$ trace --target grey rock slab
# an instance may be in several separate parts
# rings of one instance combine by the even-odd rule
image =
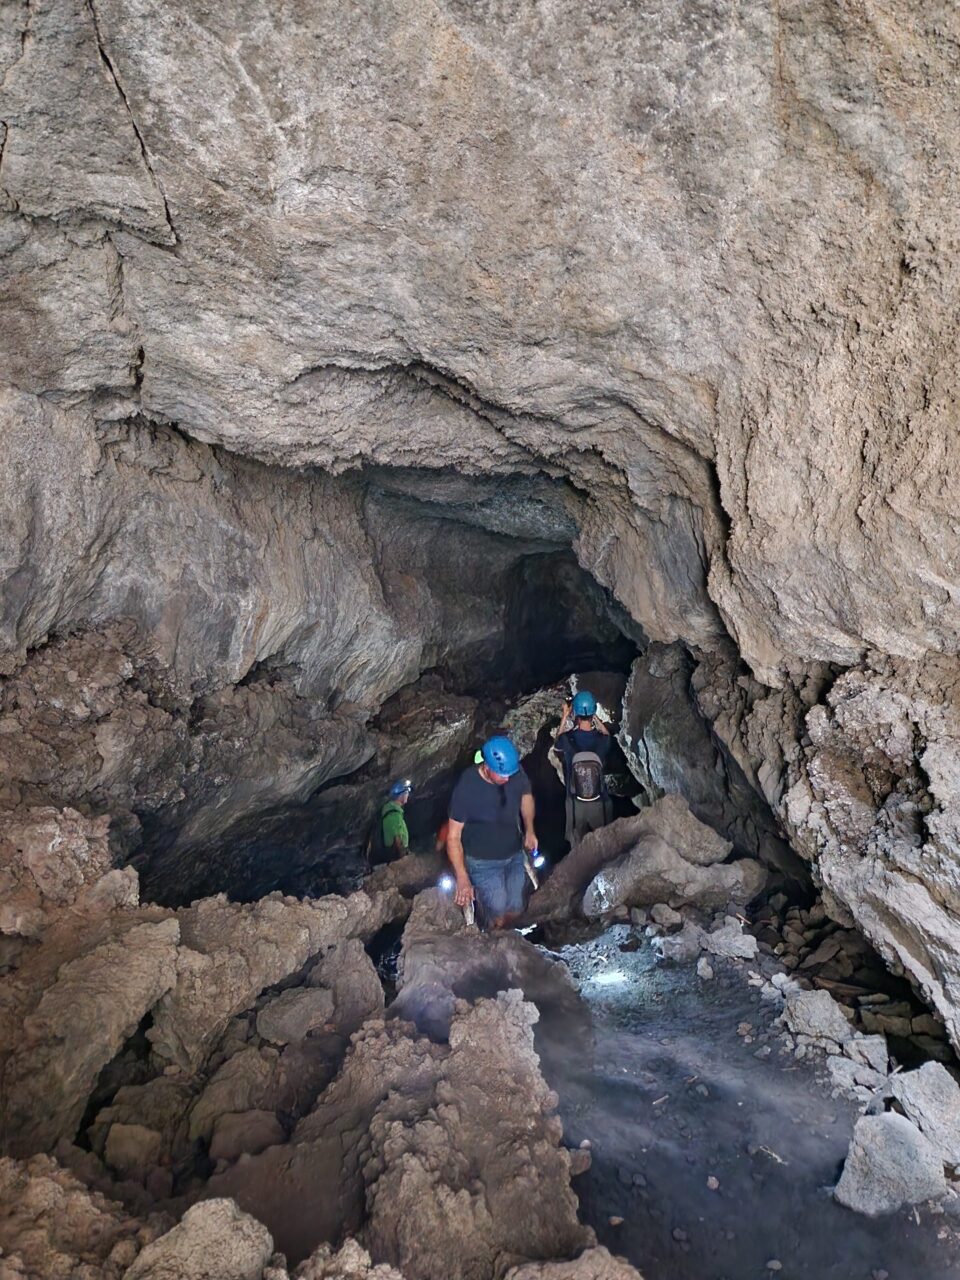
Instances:
[[[889,1091],[900,1105],[907,1117],[916,1124],[938,1151],[944,1163],[954,1167],[960,1166],[960,1087],[947,1069],[940,1062],[926,1062],[918,1069],[889,1077]]]
[[[941,1198],[947,1189],[941,1157],[930,1141],[905,1117],[889,1112],[881,1115],[861,1117],[856,1124],[841,1177],[833,1194],[838,1202],[858,1212],[871,1216],[893,1212],[904,1205],[911,1205]]]
[[[795,1034],[808,1036],[817,1042],[830,1041],[843,1045],[852,1038],[854,1033],[846,1017],[828,992],[820,990],[787,994],[782,1018],[785,1026]]]
[[[257,1016],[257,1031],[265,1039],[279,1045],[298,1042],[331,1021],[334,1011],[334,999],[331,992],[323,987],[286,990],[263,1006]]]
[[[844,1053],[853,1060],[860,1062],[881,1074],[886,1074],[889,1061],[889,1052],[885,1037],[878,1035],[871,1035],[867,1036],[856,1034],[843,1045]]]
[[[702,941],[705,949],[717,956],[736,959],[751,959],[756,957],[759,949],[757,939],[751,934],[743,931],[739,923],[728,924],[703,935]]]

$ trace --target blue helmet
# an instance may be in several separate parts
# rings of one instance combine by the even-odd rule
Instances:
[[[412,789],[412,783],[408,780],[398,780],[391,785],[389,795],[393,798],[397,798],[402,795],[409,793]]]
[[[576,694],[572,704],[574,714],[579,718],[588,718],[594,716],[597,710],[597,703],[595,698],[589,691],[582,691]]]
[[[490,770],[498,775],[509,777],[517,773],[520,767],[520,756],[514,744],[506,736],[495,736],[485,742],[481,751],[483,761]]]

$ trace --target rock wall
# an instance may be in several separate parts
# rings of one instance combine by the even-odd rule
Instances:
[[[152,794],[181,787],[194,843],[267,801],[319,785],[333,765],[365,758],[365,713],[435,660],[451,610],[422,593],[430,560],[388,556],[350,471],[362,463],[400,469],[423,498],[425,469],[462,484],[456,505],[501,537],[511,504],[495,487],[563,479],[566,495],[526,505],[524,538],[558,520],[581,560],[654,642],[682,641],[702,660],[701,707],[714,704],[719,734],[845,909],[954,1016],[957,847],[952,828],[951,730],[931,709],[957,685],[956,251],[958,225],[957,14],[951,5],[872,0],[865,4],[670,1],[649,14],[598,0],[533,9],[517,0],[375,0],[275,17],[250,0],[164,11],[141,0],[33,0],[3,8],[0,35],[0,418],[6,449],[0,503],[0,652],[8,674],[48,635],[129,618],[178,698],[210,698],[212,759],[191,783],[164,775]],[[305,718],[266,711],[292,748],[261,774],[216,746],[245,738],[259,711],[237,711],[233,686],[265,661],[292,664],[290,687],[316,701]],[[853,730],[837,702],[814,707],[844,668],[877,714]],[[141,704],[103,737],[105,767],[159,716]],[[925,818],[920,830],[889,840],[884,817],[909,790]],[[466,541],[451,563],[458,581],[488,558]],[[857,753],[879,737],[896,740],[877,771]],[[493,478],[481,501],[464,500],[463,483]],[[459,638],[483,644],[482,609]],[[724,667],[727,635],[747,666]],[[32,734],[17,705],[8,733]],[[165,723],[151,752],[184,727]]]

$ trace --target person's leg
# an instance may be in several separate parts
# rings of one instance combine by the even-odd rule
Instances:
[[[468,874],[474,889],[478,923],[483,927],[488,927],[503,915],[507,907],[503,861],[493,861],[467,857],[465,861]]]
[[[527,879],[522,851],[498,865],[502,866],[504,911],[491,922],[493,928],[506,928],[522,915],[525,905],[524,898]]]
[[[585,835],[605,825],[602,800],[588,801],[575,800],[574,823],[575,840],[578,844]]]

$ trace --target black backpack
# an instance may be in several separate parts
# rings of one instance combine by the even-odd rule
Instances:
[[[383,836],[383,812],[381,807],[377,811],[370,826],[365,846],[368,865],[372,868],[377,866],[384,865],[390,861],[393,851],[387,849]]]
[[[599,755],[591,751],[577,751],[572,757],[570,771],[570,789],[575,798],[587,801],[598,800],[603,797],[604,791],[603,765]]]

